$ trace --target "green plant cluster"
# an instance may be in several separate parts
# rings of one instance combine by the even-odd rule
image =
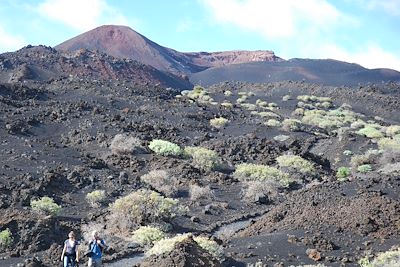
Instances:
[[[210,125],[216,128],[221,128],[225,126],[229,121],[228,119],[222,117],[218,117],[218,118],[211,119],[210,121]]]
[[[347,178],[351,173],[350,168],[342,166],[343,167],[339,167],[337,171],[336,176],[339,181],[345,181]]]
[[[8,228],[0,232],[0,250],[3,250],[8,247],[12,245],[13,239],[11,231]]]
[[[141,189],[118,199],[112,204],[110,206],[111,212],[118,215],[127,221],[127,223],[132,225],[150,222],[157,222],[168,221],[174,217],[185,213],[186,209],[180,205],[178,200],[164,197],[155,191],[145,189]]]
[[[280,168],[284,168],[298,172],[299,172],[306,175],[316,175],[317,172],[313,163],[299,156],[295,155],[284,155],[277,157],[277,159],[276,160]]]
[[[395,267],[400,266],[400,251],[398,248],[397,250],[391,251],[381,252],[383,253],[378,254],[378,256],[371,261],[367,258],[363,258],[358,261],[359,265],[362,267]]]
[[[182,154],[182,150],[179,145],[176,144],[165,140],[155,139],[150,142],[148,148],[157,154],[165,156],[179,156]]]
[[[248,163],[243,163],[236,166],[236,170],[233,174],[234,177],[242,181],[260,181],[275,180],[279,182],[284,187],[289,186],[292,181],[288,175],[276,168],[271,166],[263,165]]]
[[[165,238],[166,236],[164,232],[158,228],[157,227],[147,226],[141,226],[141,227],[134,231],[133,234],[133,239],[138,243],[143,246],[146,246],[151,245],[160,240]]]
[[[86,199],[91,206],[94,207],[98,207],[102,204],[101,203],[105,201],[106,197],[105,191],[103,190],[96,190],[91,192],[86,195]]]
[[[37,200],[31,200],[30,207],[31,205],[32,210],[48,215],[56,216],[60,214],[62,209],[59,205],[55,203],[53,199],[49,197],[43,197]]]
[[[213,170],[217,168],[220,164],[220,159],[217,153],[216,152],[205,148],[200,147],[196,147],[188,146],[190,147],[185,147],[184,152],[184,154],[191,158],[194,165],[201,169],[206,170]]]

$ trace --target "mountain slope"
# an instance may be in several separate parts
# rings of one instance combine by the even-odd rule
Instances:
[[[43,81],[65,77],[76,77],[103,80],[126,80],[142,86],[153,86],[172,87],[182,89],[192,88],[192,86],[189,81],[169,73],[163,72],[152,67],[136,61],[128,59],[120,59],[105,54],[82,49],[75,52],[60,52],[52,48],[41,46],[27,46],[15,52],[0,54],[0,82]]]
[[[211,68],[191,75],[190,79],[193,84],[200,84],[206,86],[225,81],[240,81],[260,83],[282,81],[287,80],[300,81],[304,81],[326,85],[338,86],[342,85],[353,86],[358,84],[373,83],[377,83],[389,81],[400,81],[400,72],[389,69],[367,69],[359,65],[328,59],[324,60],[306,59],[291,59],[291,60],[280,62],[256,62],[230,65],[217,68]]]
[[[105,25],[84,33],[62,43],[54,48],[61,51],[73,51],[84,48],[90,50],[96,50],[120,58],[128,58],[133,59],[161,70],[177,73],[191,73],[201,71],[210,67],[223,66],[228,64],[255,61],[281,61],[280,57],[276,57],[272,51],[239,51],[217,52],[210,53],[206,52],[192,53],[184,53],[168,48],[161,46],[126,26]]]

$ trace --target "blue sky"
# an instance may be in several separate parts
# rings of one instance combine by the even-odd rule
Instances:
[[[111,24],[127,25],[157,43],[183,52],[196,51],[249,50],[273,50],[275,54],[286,59],[297,57],[308,58],[332,58],[357,63],[369,68],[385,67],[400,70],[400,0],[214,0],[38,0],[0,0],[0,52],[13,51],[29,44],[36,45],[40,44],[54,46],[61,42],[100,25]]]

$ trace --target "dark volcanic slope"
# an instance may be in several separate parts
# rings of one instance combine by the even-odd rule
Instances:
[[[256,62],[239,64],[210,69],[191,75],[190,81],[194,84],[200,84],[206,86],[229,80],[261,83],[268,82],[274,82],[286,80],[304,81],[334,86],[346,85],[351,86],[359,84],[374,83],[379,83],[383,81],[400,81],[400,73],[394,70],[388,69],[368,69],[356,64],[352,64],[335,60],[291,59],[291,60],[280,62]]]
[[[128,59],[118,59],[105,54],[93,52],[86,50],[81,50],[74,52],[59,52],[52,48],[41,46],[32,47],[28,46],[18,51],[10,53],[5,53],[0,55],[0,82],[16,82],[29,80],[38,81],[43,81],[71,76],[76,77],[106,80],[111,79],[128,80],[133,83],[146,86],[153,86],[172,87],[182,89],[192,88],[192,85],[188,81],[172,74],[160,71],[150,66]]]
[[[97,28],[77,36],[58,45],[55,48],[62,51],[73,51],[84,48],[91,50],[96,50],[116,57],[133,59],[161,70],[177,73],[189,73],[201,71],[210,67],[222,66],[227,64],[248,62],[253,61],[278,61],[283,60],[274,55],[273,51],[234,51],[209,53],[205,52],[193,53],[183,53],[159,45],[128,27],[124,26],[106,25]]]

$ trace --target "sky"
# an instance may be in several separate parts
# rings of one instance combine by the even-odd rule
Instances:
[[[285,59],[296,58],[330,58],[359,64],[368,68],[392,68],[400,71],[400,0],[145,0],[0,0],[0,53],[17,50],[29,44],[53,46],[84,32],[105,24],[127,25],[158,44],[183,52],[242,50],[273,50],[276,55]]]

